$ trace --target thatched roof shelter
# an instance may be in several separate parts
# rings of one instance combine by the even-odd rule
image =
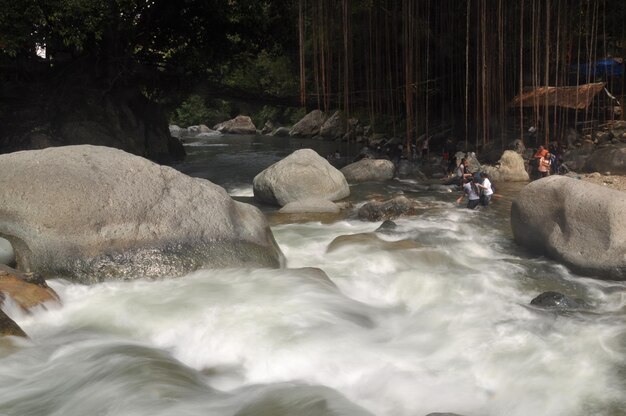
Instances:
[[[576,86],[550,87],[541,87],[525,89],[522,93],[514,98],[509,105],[515,107],[554,106],[573,109],[585,109],[590,105],[594,97],[604,89],[605,83],[601,82],[599,83],[593,83]]]

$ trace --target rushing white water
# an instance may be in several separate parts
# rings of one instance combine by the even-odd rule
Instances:
[[[563,268],[539,259],[523,259],[512,254],[502,233],[485,227],[489,216],[448,206],[412,219],[398,220],[399,230],[384,240],[411,239],[414,247],[385,250],[365,240],[326,252],[329,243],[337,236],[374,231],[379,224],[348,220],[325,225],[318,223],[275,225],[274,234],[287,257],[289,270],[204,270],[179,279],[107,283],[84,287],[61,281],[50,282],[65,303],[27,316],[14,309],[10,312],[32,339],[4,349],[0,366],[0,415],[206,415],[253,414],[349,414],[420,415],[441,410],[470,415],[557,415],[622,414],[624,395],[620,369],[624,362],[624,290],[619,285],[572,276]],[[551,275],[552,284],[581,293],[594,312],[560,315],[531,308],[528,303],[537,292],[533,269]],[[321,267],[336,285],[331,284],[305,267]]]
[[[395,221],[399,227],[391,232],[357,236],[327,249],[335,237],[375,232],[380,223],[363,222],[349,217],[332,222],[274,223],[273,232],[288,261],[287,270],[255,269],[201,270],[179,279],[141,280],[84,286],[60,280],[48,282],[59,293],[64,306],[49,305],[27,314],[9,304],[8,312],[31,338],[0,340],[0,415],[15,416],[201,416],[311,416],[340,415],[421,416],[433,412],[453,412],[467,416],[616,416],[626,414],[625,369],[626,347],[626,292],[622,283],[600,281],[573,275],[563,266],[525,254],[511,242],[506,197],[487,210],[473,212],[454,206],[455,194],[410,193],[409,184],[390,183],[380,192],[406,192],[427,207],[420,215]],[[550,289],[584,300],[590,308],[561,314],[529,306],[530,299]],[[258,169],[256,158],[253,171],[223,180],[232,196],[251,197],[250,179]],[[246,157],[238,153],[220,156],[219,167]],[[372,190],[352,188],[357,207]],[[200,169],[200,159],[189,170]]]

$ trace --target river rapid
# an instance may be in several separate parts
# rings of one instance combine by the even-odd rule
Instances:
[[[305,416],[350,415],[421,416],[433,412],[452,412],[468,416],[626,415],[626,291],[623,283],[584,278],[549,260],[526,253],[512,242],[509,221],[510,204],[522,185],[497,184],[502,197],[486,210],[469,211],[455,205],[456,194],[418,191],[413,182],[392,181],[386,184],[352,186],[350,199],[356,208],[368,198],[402,193],[419,201],[423,208],[418,216],[396,220],[397,229],[374,238],[368,235],[328,247],[336,237],[373,232],[382,224],[359,221],[353,212],[333,217],[296,218],[277,214],[273,208],[261,207],[271,221],[273,233],[287,260],[287,268],[279,270],[255,269],[200,270],[182,278],[80,285],[61,280],[48,281],[60,296],[64,306],[47,306],[27,315],[11,304],[7,311],[31,338],[0,341],[0,415],[15,416],[219,416]],[[330,143],[254,136],[232,136],[209,139],[186,146],[190,157],[175,169],[222,184],[236,199],[251,203],[253,175],[300,147],[312,147],[325,155],[335,150]],[[590,308],[561,314],[528,305],[535,296],[550,289],[584,300]],[[343,154],[354,154],[354,149],[341,149]]]

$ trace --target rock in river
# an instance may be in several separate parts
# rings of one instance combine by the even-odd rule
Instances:
[[[291,202],[315,199],[321,199],[333,201],[347,197],[350,193],[348,185],[343,174],[313,150],[309,149],[299,149],[284,159],[272,165],[257,175],[253,181],[253,189],[255,198],[261,201],[275,205],[284,206]]]
[[[569,266],[576,272],[594,275],[601,278],[626,280],[626,193],[571,178],[555,175],[535,181],[524,187],[512,205],[511,212],[511,225],[515,241],[531,250],[548,256]]]
[[[131,279],[141,277],[178,276],[200,268],[249,266],[258,267],[279,267],[283,261],[283,256],[275,241],[263,214],[255,207],[234,201],[222,188],[206,180],[189,177],[175,170],[113,148],[83,145],[62,147],[0,155],[0,201],[0,235],[12,242],[18,270],[40,273],[45,277],[61,276],[77,281],[91,283],[110,278]]]

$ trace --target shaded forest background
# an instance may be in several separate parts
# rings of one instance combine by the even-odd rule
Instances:
[[[0,123],[0,151],[83,143],[111,145],[164,162],[181,156],[181,150],[169,137],[167,122],[211,125],[242,113],[251,114],[258,127],[268,119],[289,125],[314,108],[329,112],[338,109],[379,131],[411,141],[444,129],[467,146],[480,147],[494,141],[522,136],[530,125],[541,125],[541,140],[557,140],[566,127],[605,116],[606,106],[594,105],[582,112],[564,112],[539,103],[531,109],[511,108],[509,102],[526,87],[574,85],[603,81],[616,100],[622,103],[625,94],[623,76],[595,71],[587,64],[606,58],[623,58],[626,41],[626,2],[618,0],[368,0],[183,0],[176,2],[157,0],[23,0],[19,2],[0,0]]]

